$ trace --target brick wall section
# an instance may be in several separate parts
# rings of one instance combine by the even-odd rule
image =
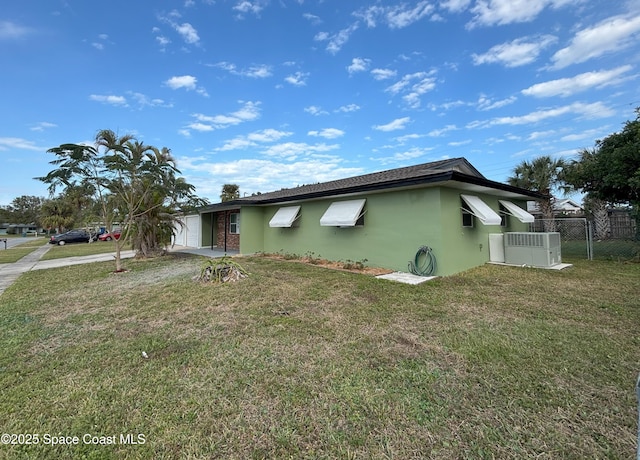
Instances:
[[[233,213],[240,213],[239,209],[235,210],[231,210],[217,213],[217,239],[216,244],[218,248],[224,250],[225,242],[225,231],[226,233],[226,243],[227,249],[239,250],[240,236],[239,234],[233,234],[229,233],[230,221],[229,215]],[[225,221],[226,223],[226,230],[225,227]],[[226,219],[224,218],[226,213]],[[241,232],[241,225],[240,230]]]

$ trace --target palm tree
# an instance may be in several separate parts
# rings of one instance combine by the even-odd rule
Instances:
[[[540,202],[540,210],[545,220],[545,231],[553,231],[553,226],[552,221],[554,217],[553,208],[554,198],[551,191],[559,188],[563,182],[562,180],[563,170],[565,163],[562,159],[553,159],[549,156],[542,156],[534,159],[530,162],[524,161],[514,168],[514,175],[507,179],[510,185],[515,186],[540,193],[548,197]]]

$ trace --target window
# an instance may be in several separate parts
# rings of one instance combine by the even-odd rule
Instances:
[[[499,210],[499,214],[501,218],[500,226],[503,227],[508,227],[509,225],[509,219],[510,215],[502,204],[500,204]]]
[[[233,213],[229,214],[229,233],[232,234],[239,234],[240,232],[240,214],[238,213]]]
[[[501,212],[504,208],[504,213],[515,217],[519,220],[524,223],[533,223],[535,219],[533,215],[530,214],[518,206],[513,203],[509,201],[503,200],[499,200],[501,207]]]
[[[473,228],[474,226],[474,216],[467,209],[463,208],[462,209],[462,226],[464,227]]]
[[[479,220],[484,225],[501,225],[501,217],[477,196],[460,194],[460,196],[463,201],[462,212],[463,210],[463,226],[465,218],[464,215],[465,212],[471,214]]]
[[[275,227],[288,228],[293,226],[294,222],[298,219],[299,215],[300,206],[280,207],[269,222],[269,227]]]
[[[363,210],[366,200],[367,199],[360,199],[358,200],[354,200],[333,202],[325,212],[320,220],[320,225],[323,226],[350,227],[364,225],[364,214]]]

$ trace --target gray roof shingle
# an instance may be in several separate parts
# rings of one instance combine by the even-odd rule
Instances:
[[[207,206],[202,210],[209,210],[253,204],[266,204],[352,193],[398,187],[409,185],[424,184],[449,180],[456,180],[483,185],[493,188],[510,189],[521,192],[534,198],[540,196],[531,192],[488,180],[464,158],[454,158],[388,170],[321,183],[300,186],[241,198],[231,201]]]

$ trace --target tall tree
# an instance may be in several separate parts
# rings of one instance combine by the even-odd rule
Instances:
[[[14,199],[6,208],[9,219],[12,223],[19,224],[32,224],[30,223],[40,224],[39,217],[42,204],[45,200],[43,197],[23,195]]]
[[[636,108],[636,120],[626,122],[622,132],[614,133],[601,140],[596,140],[594,148],[581,150],[578,160],[572,162],[567,169],[567,181],[576,188],[588,193],[604,201],[617,204],[631,204],[637,207],[640,202],[640,108]]]
[[[573,187],[586,193],[591,197],[610,204],[621,204],[630,205],[636,221],[637,232],[636,237],[640,240],[640,107],[635,109],[636,119],[625,123],[622,131],[614,133],[601,140],[596,140],[594,148],[582,150],[578,159],[572,162],[566,169],[566,181]]]
[[[41,225],[48,230],[54,229],[60,232],[72,228],[75,222],[74,211],[73,207],[70,202],[62,197],[59,197],[47,200],[43,204],[41,210]]]
[[[240,197],[239,186],[235,184],[224,184],[221,193],[220,198],[222,202],[231,201]]]
[[[563,169],[566,163],[561,159],[553,159],[549,156],[541,156],[530,161],[524,161],[517,166],[514,170],[513,175],[508,178],[508,184],[540,193],[547,196],[547,199],[540,202],[540,211],[545,219],[553,219],[554,216],[553,209],[554,198],[552,193],[562,185]]]
[[[174,187],[179,173],[168,153],[168,149],[160,150],[140,142],[130,135],[119,136],[110,130],[102,130],[97,133],[94,146],[71,144],[64,144],[48,151],[58,157],[50,163],[57,167],[46,176],[37,179],[49,184],[50,192],[59,187],[67,188],[80,185],[90,188],[100,206],[102,218],[110,232],[114,222],[118,221],[121,225],[122,235],[119,240],[114,240],[116,251],[116,271],[122,271],[121,250],[126,241],[132,241],[139,256],[146,257],[150,252],[146,250],[156,248],[158,239],[157,226],[158,220],[152,216],[164,213],[173,215],[174,209],[166,205],[175,201],[176,190],[189,195],[190,199],[194,199],[193,187],[185,183],[180,187]]]

